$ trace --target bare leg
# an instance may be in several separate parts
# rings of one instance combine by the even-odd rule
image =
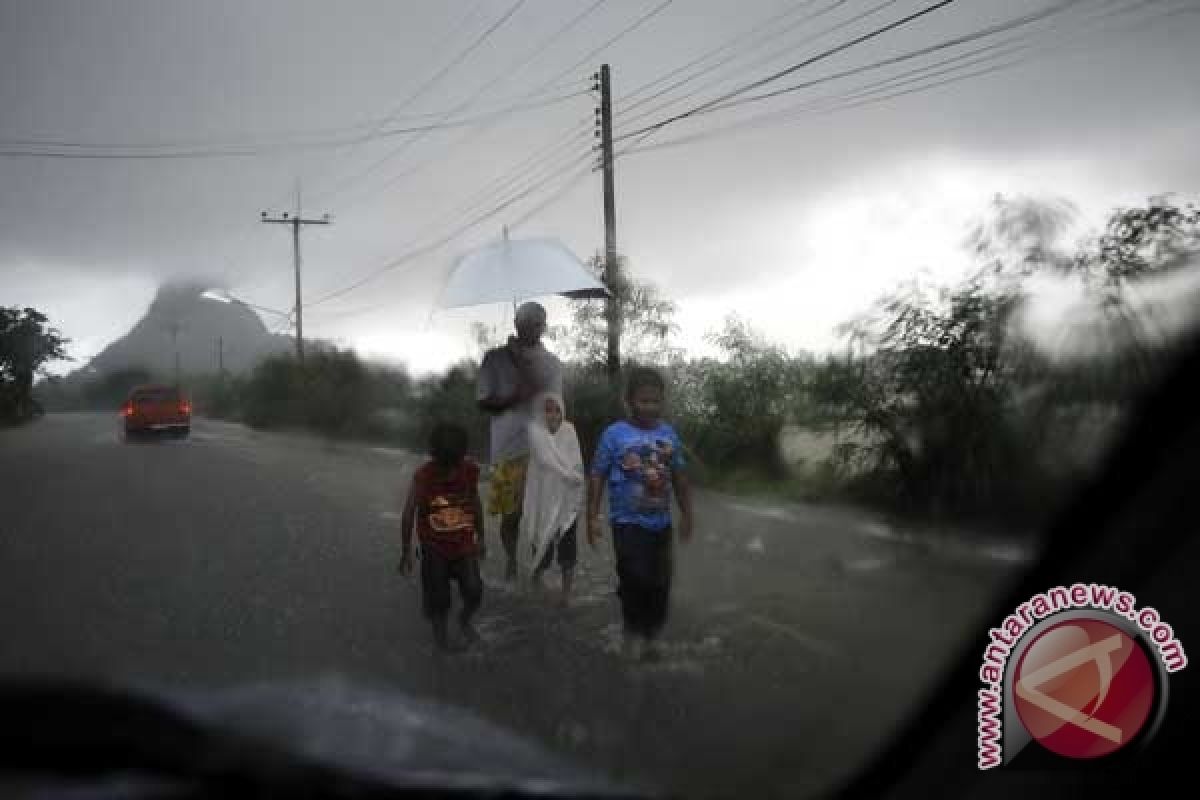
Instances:
[[[483,594],[483,586],[477,559],[469,558],[462,564],[458,575],[459,587],[462,600],[462,607],[459,613],[459,621],[460,629],[467,644],[472,646],[477,644],[482,640],[471,620],[480,607]]]
[[[435,645],[442,651],[448,651],[452,649],[449,642],[447,626],[447,619],[445,614],[440,614],[431,620]]]
[[[560,605],[565,607],[569,605],[574,569],[570,568],[564,567],[562,571],[562,583],[560,601]]]
[[[507,558],[505,580],[510,581],[515,580],[517,573],[517,565],[516,552],[521,514],[519,513],[502,516],[501,529],[501,538]]]

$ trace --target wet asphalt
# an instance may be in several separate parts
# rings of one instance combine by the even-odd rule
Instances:
[[[113,414],[50,414],[32,426],[0,433],[0,673],[37,674],[209,688],[336,675],[459,705],[605,775],[689,797],[817,797],[855,768],[917,702],[957,647],[986,630],[990,601],[1018,572],[1026,554],[998,543],[912,535],[863,510],[773,503],[699,492],[695,540],[676,550],[677,578],[661,661],[631,665],[619,653],[619,618],[609,540],[593,551],[583,546],[575,596],[569,609],[504,580],[493,518],[479,648],[451,657],[435,654],[419,610],[419,586],[397,573],[401,495],[418,459],[405,451],[246,428],[197,418],[189,440],[124,441]]]

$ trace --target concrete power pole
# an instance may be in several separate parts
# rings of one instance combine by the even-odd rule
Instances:
[[[604,64],[597,75],[601,97],[599,113],[602,158],[605,234],[605,260],[604,281],[611,294],[606,302],[608,338],[607,367],[610,381],[615,387],[619,381],[620,365],[620,343],[621,321],[619,311],[618,282],[618,263],[616,241],[615,198],[614,193],[612,117],[610,73],[609,65]]]
[[[303,362],[304,358],[303,341],[301,274],[300,228],[304,225],[326,225],[331,223],[330,215],[326,213],[320,219],[305,219],[302,215],[299,189],[297,192],[297,206],[295,214],[291,215],[286,212],[279,216],[271,217],[265,210],[261,214],[261,221],[265,223],[280,224],[286,224],[292,226],[295,279],[296,352],[298,361]]]

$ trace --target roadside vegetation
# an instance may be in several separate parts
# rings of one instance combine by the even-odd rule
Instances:
[[[0,425],[7,426],[24,424],[40,416],[43,409],[33,394],[35,376],[44,372],[46,366],[55,361],[67,359],[65,347],[69,342],[58,330],[50,326],[48,318],[36,309],[30,308],[0,307]]]
[[[1040,522],[1088,469],[1132,402],[1168,362],[1186,316],[1176,324],[1145,300],[1155,281],[1193,274],[1200,249],[1200,212],[1162,198],[1113,212],[1104,231],[1087,242],[1063,244],[1074,215],[1069,205],[1001,198],[969,239],[976,270],[954,286],[931,286],[913,282],[886,293],[841,329],[845,349],[828,356],[789,351],[757,334],[751,321],[732,316],[708,337],[720,356],[688,359],[676,345],[675,305],[653,285],[627,280],[618,289],[626,369],[638,363],[658,366],[668,378],[670,417],[680,430],[699,483],[726,491],[796,499],[863,503],[917,519],[1025,529]],[[402,366],[365,363],[352,352],[313,342],[302,365],[291,354],[268,358],[246,376],[191,376],[184,382],[199,413],[269,429],[295,429],[420,449],[435,421],[456,420],[470,429],[476,456],[486,447],[487,427],[475,404],[476,358],[434,375],[415,378]],[[549,343],[567,364],[565,401],[589,456],[603,427],[622,412],[607,378],[603,304],[580,300],[567,324],[551,329]],[[70,398],[54,396],[54,381],[39,387],[48,405],[115,408],[128,384],[161,377],[133,370],[87,384]],[[1073,317],[1059,320],[1052,335],[1035,331],[1029,319],[1039,280],[1073,287],[1080,300]],[[476,332],[480,351],[504,337],[481,326]]]

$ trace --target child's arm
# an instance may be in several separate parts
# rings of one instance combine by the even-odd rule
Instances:
[[[412,538],[416,515],[415,480],[410,488],[407,496],[402,514],[401,524],[402,530],[402,556],[400,564],[400,569],[403,574],[410,574],[412,570]]]
[[[600,532],[601,516],[601,506],[604,490],[604,476],[593,473],[588,479],[587,526],[586,530],[588,543],[594,547],[596,542],[601,536]]]
[[[691,540],[693,532],[693,511],[690,481],[685,471],[675,469],[672,473],[672,482],[676,499],[681,511],[679,534],[681,541],[687,542]]]
[[[609,444],[611,425],[601,436],[596,448],[587,482],[587,522],[586,527],[588,543],[593,547],[600,537],[601,511],[606,477],[614,462],[613,449]]]

